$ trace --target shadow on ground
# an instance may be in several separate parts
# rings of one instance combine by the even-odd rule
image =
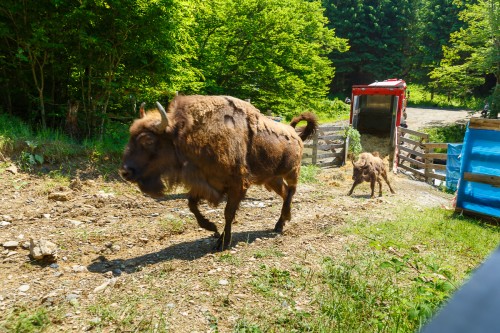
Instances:
[[[141,267],[152,265],[176,259],[180,260],[191,261],[198,259],[210,253],[213,253],[217,239],[212,237],[208,237],[200,239],[175,244],[168,247],[157,252],[142,255],[137,257],[125,259],[115,259],[109,260],[104,256],[100,256],[94,259],[92,263],[87,267],[88,271],[96,273],[103,273],[108,271],[112,271],[114,275],[118,275],[122,272],[133,273],[141,269]],[[257,238],[273,238],[280,235],[271,230],[258,231],[238,232],[232,234],[232,245],[242,242],[250,244],[254,242]]]

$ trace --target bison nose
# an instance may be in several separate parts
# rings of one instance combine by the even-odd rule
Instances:
[[[120,175],[126,180],[132,180],[134,177],[135,173],[135,169],[124,164],[120,171]]]

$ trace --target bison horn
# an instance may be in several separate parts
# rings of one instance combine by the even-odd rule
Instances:
[[[145,107],[146,103],[144,102],[142,103],[141,103],[139,112],[140,114],[140,118],[143,118],[145,115]]]
[[[163,132],[167,126],[168,124],[167,115],[165,110],[162,105],[158,102],[156,102],[156,104],[160,113],[161,117],[161,121],[157,128],[159,132]]]

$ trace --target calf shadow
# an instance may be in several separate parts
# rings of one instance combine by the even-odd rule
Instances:
[[[195,240],[172,245],[157,252],[145,254],[134,258],[118,259],[109,260],[104,256],[100,256],[94,259],[92,263],[87,266],[88,272],[99,273],[103,273],[108,271],[112,271],[114,275],[118,275],[122,272],[129,273],[133,273],[141,269],[141,267],[152,265],[176,259],[187,261],[192,261],[214,252],[214,248],[218,239],[211,237],[207,237]],[[248,231],[232,233],[232,246],[240,242],[244,242],[249,244],[254,242],[258,238],[274,238],[280,235],[272,230],[265,230],[261,231]]]

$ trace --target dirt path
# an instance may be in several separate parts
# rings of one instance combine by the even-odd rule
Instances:
[[[411,129],[418,130],[427,127],[435,127],[453,124],[463,124],[467,123],[471,116],[480,116],[480,111],[474,112],[464,110],[449,110],[443,109],[421,108],[412,108],[408,107],[407,109],[408,119],[407,117],[408,128]]]

